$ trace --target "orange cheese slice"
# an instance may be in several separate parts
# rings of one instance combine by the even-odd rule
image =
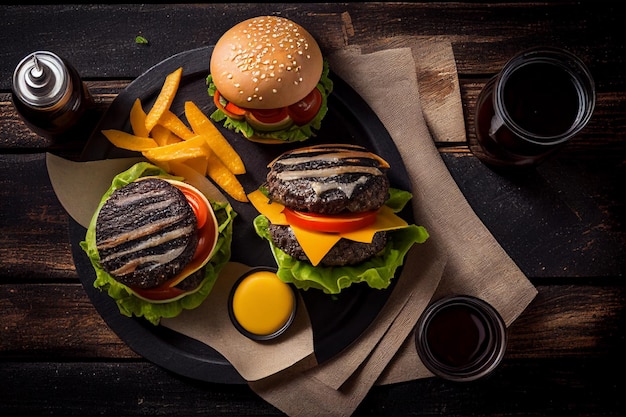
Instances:
[[[298,242],[313,265],[316,266],[334,245],[342,238],[364,243],[371,243],[375,233],[384,231],[388,231],[402,228],[408,226],[407,222],[395,214],[391,208],[384,206],[380,210],[374,223],[359,230],[343,233],[329,233],[310,230],[297,227],[290,225]],[[283,225],[289,225],[283,212],[284,205],[271,201],[258,190],[247,195],[250,201],[260,214],[265,215],[272,224]]]

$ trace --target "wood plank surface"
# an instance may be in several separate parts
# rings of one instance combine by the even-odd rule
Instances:
[[[3,376],[12,382],[3,389],[1,410],[6,410],[6,415],[84,417],[107,415],[142,416],[285,416],[281,412],[262,400],[245,385],[219,385],[190,381],[143,362],[60,362],[0,363]],[[415,383],[402,383],[386,386],[375,386],[355,412],[352,417],[407,416],[411,415],[428,416],[454,415],[459,416],[587,416],[622,417],[625,405],[618,374],[613,371],[615,357],[606,358],[566,359],[549,361],[511,360],[503,363],[496,373],[486,379],[470,384],[459,384],[431,378]],[[517,380],[533,380],[521,392]],[[32,386],[34,380],[38,386],[35,391]],[[40,392],[49,393],[43,397]]]
[[[186,415],[221,416],[282,416],[281,412],[242,385],[209,384],[175,375],[137,355],[105,323],[88,298],[74,267],[68,232],[69,217],[58,202],[47,177],[45,151],[73,158],[81,152],[82,139],[57,145],[30,132],[16,113],[10,100],[11,73],[20,59],[36,49],[52,50],[69,59],[85,79],[101,114],[129,83],[157,63],[177,53],[214,44],[224,31],[244,18],[274,13],[296,20],[312,32],[326,53],[354,44],[374,49],[403,46],[402,38],[420,36],[452,43],[467,138],[473,137],[474,104],[482,87],[517,51],[537,45],[563,46],[587,62],[596,81],[597,101],[594,115],[587,127],[553,159],[534,170],[514,173],[492,170],[476,160],[463,141],[447,140],[436,143],[444,162],[475,212],[539,291],[537,297],[508,330],[509,341],[504,362],[490,378],[469,384],[455,384],[434,378],[373,388],[353,416],[411,415],[420,416],[623,416],[625,408],[622,356],[626,349],[626,192],[626,53],[623,34],[626,14],[618,2],[557,2],[539,3],[494,1],[481,3],[445,2],[408,3],[118,4],[12,5],[0,6],[0,143],[0,376],[7,382],[0,392],[0,416]],[[137,34],[149,40],[148,46],[135,43]]]
[[[349,44],[365,45],[404,35],[443,36],[452,40],[460,74],[493,74],[520,49],[543,44],[567,47],[591,65],[592,72],[601,80],[611,80],[611,86],[598,85],[600,89],[625,89],[626,79],[622,70],[625,58],[613,40],[618,39],[625,12],[614,2],[565,2],[548,3],[460,3],[456,2],[406,3],[399,7],[391,3],[311,3],[301,8],[291,3],[235,4],[191,4],[167,5],[149,4],[36,6],[36,10],[22,6],[6,6],[0,9],[0,19],[6,23],[0,35],[0,41],[4,46],[0,56],[6,64],[0,70],[0,89],[8,89],[12,69],[27,51],[35,47],[52,50],[71,59],[85,78],[123,78],[134,77],[177,52],[214,44],[222,33],[239,20],[265,14],[278,14],[296,21],[308,28],[326,51]],[[24,45],[23,27],[28,27],[35,41]],[[144,36],[150,43],[145,46],[134,42],[137,35]],[[93,55],[95,49],[111,52],[104,58]]]
[[[95,309],[80,284],[0,284],[0,327],[5,335],[0,341],[0,357],[13,360],[33,360],[43,355],[49,360],[67,361],[73,359],[95,360],[108,358],[115,359],[135,359],[139,358],[107,326]],[[618,333],[623,323],[623,311],[619,311],[626,301],[626,290],[622,285],[538,285],[539,295],[519,319],[514,322],[509,331],[508,358],[547,359],[570,357],[600,357],[617,353],[614,346],[625,346],[623,336]],[[576,317],[576,320],[564,320],[563,317]],[[32,324],[45,322],[45,326]]]

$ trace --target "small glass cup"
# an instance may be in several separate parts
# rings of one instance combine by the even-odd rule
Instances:
[[[489,375],[499,364],[504,356],[507,342],[506,325],[497,310],[485,301],[475,297],[466,295],[451,295],[438,300],[427,307],[417,323],[415,334],[415,341],[418,354],[425,366],[435,375],[444,379],[457,382],[472,381]]]
[[[515,56],[505,64],[502,70],[485,85],[477,100],[475,119],[475,138],[470,138],[468,142],[471,151],[481,160],[489,165],[500,166],[536,166],[552,155],[586,126],[593,113],[596,98],[594,81],[588,68],[578,57],[562,49],[547,47],[540,47],[527,50]]]

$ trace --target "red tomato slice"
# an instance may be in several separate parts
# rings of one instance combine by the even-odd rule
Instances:
[[[287,110],[287,108],[279,108],[277,109],[250,109],[249,112],[258,122],[266,124],[275,124],[280,122],[284,120],[289,117]]]
[[[231,102],[227,101],[224,97],[220,95],[219,91],[216,91],[213,97],[214,103],[218,109],[222,110],[228,117],[235,119],[242,119],[247,112],[247,110],[236,105]]]
[[[204,260],[210,255],[215,245],[215,226],[213,222],[207,222],[202,228],[198,230],[198,242],[197,247],[191,262],[192,263]]]
[[[320,92],[316,87],[304,99],[288,107],[288,113],[296,125],[302,126],[311,121],[317,114],[322,104],[322,96]]]
[[[309,230],[332,233],[344,233],[354,231],[370,225],[374,223],[378,212],[372,211],[357,213],[351,213],[335,215],[325,215],[312,213],[308,213],[285,208],[283,212],[288,222],[294,226]]]
[[[206,223],[209,216],[208,210],[209,210],[202,198],[196,193],[190,189],[181,187],[180,190],[182,191],[190,205],[197,219],[197,228],[199,229],[203,228]]]

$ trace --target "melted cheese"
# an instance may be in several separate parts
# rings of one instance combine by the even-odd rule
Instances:
[[[407,222],[395,214],[391,208],[383,206],[379,211],[375,222],[371,225],[355,231],[344,233],[328,233],[309,230],[304,229],[291,225],[298,242],[313,265],[317,265],[330,249],[342,238],[365,243],[371,243],[375,232],[395,230],[407,226]],[[269,199],[258,190],[257,190],[248,195],[250,201],[259,212],[267,217],[271,223],[279,225],[289,225],[282,211],[285,205],[275,202],[270,202]]]
[[[259,271],[251,274],[242,280],[235,290],[232,303],[233,311],[236,320],[243,328],[253,334],[265,336],[278,332],[287,324],[295,308],[295,297],[290,287],[279,278],[273,271]]]

